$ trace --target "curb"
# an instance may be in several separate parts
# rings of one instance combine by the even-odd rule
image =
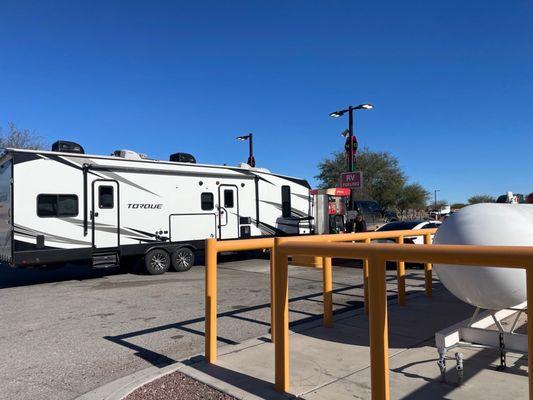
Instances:
[[[176,371],[186,366],[186,364],[182,362],[178,362],[161,368],[155,366],[149,367],[137,372],[111,382],[78,397],[77,400],[121,400],[126,396],[138,388],[146,384],[163,376]]]

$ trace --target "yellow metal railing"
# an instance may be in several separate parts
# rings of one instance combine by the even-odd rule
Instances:
[[[527,281],[527,298],[533,298],[533,247],[511,246],[415,245],[388,244],[326,243],[322,241],[307,242],[276,239],[274,247],[275,255],[275,299],[274,304],[275,354],[275,386],[278,391],[286,392],[289,388],[289,345],[288,322],[288,255],[304,255],[368,260],[369,284],[369,325],[371,369],[371,384],[372,400],[389,400],[388,334],[386,281],[386,261],[404,261],[431,263],[455,264],[490,267],[522,268],[526,269]],[[533,400],[533,333],[533,318],[528,318],[527,324],[528,338],[528,351],[529,399]],[[426,267],[426,277],[431,269]]]
[[[276,299],[274,294],[276,278],[275,255],[276,250],[274,246],[275,240],[278,244],[288,240],[300,242],[352,242],[363,241],[368,244],[373,240],[388,239],[403,241],[405,237],[424,236],[426,243],[431,243],[431,235],[435,233],[436,229],[414,230],[353,233],[343,234],[297,236],[290,237],[250,239],[219,241],[215,239],[206,239],[206,278],[205,285],[206,289],[205,350],[206,360],[211,363],[217,359],[217,254],[221,252],[255,250],[270,249],[270,283],[271,305],[271,330],[272,342],[276,337],[274,310]],[[333,324],[332,279],[331,257],[324,257],[323,262],[323,292],[324,314],[324,325],[330,328]],[[402,269],[398,268],[398,300],[400,304],[405,305],[405,270],[404,265]],[[368,260],[363,258],[364,296],[365,313],[368,314]],[[432,279],[431,264],[425,263],[425,279],[426,295],[431,297]]]

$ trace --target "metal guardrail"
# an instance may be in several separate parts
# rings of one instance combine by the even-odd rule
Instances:
[[[388,244],[324,243],[324,241],[306,241],[282,240],[277,238],[274,245],[275,263],[275,297],[274,306],[275,352],[275,389],[284,392],[289,391],[289,345],[288,322],[288,255],[303,255],[359,259],[367,259],[369,263],[369,326],[371,369],[371,391],[373,400],[388,400],[390,396],[389,384],[387,307],[386,284],[386,262],[391,261],[454,264],[488,267],[525,268],[527,277],[527,298],[533,298],[533,247],[517,246],[476,246],[454,245],[416,245]],[[533,400],[533,333],[533,318],[528,318],[527,326],[528,336],[528,353],[529,399]]]
[[[274,294],[276,278],[275,256],[276,250],[274,244],[287,241],[303,243],[308,242],[353,242],[362,241],[368,244],[373,240],[386,239],[392,239],[402,242],[407,237],[424,236],[425,243],[431,243],[431,235],[435,233],[436,229],[410,230],[321,235],[298,236],[290,237],[249,239],[220,241],[213,239],[206,239],[206,276],[205,287],[206,307],[205,330],[205,356],[207,362],[212,363],[216,361],[217,355],[217,254],[221,252],[255,250],[270,249],[270,284],[271,306],[271,333],[272,341],[275,342],[276,334],[274,312],[276,298]],[[331,258],[326,256],[323,260],[323,286],[324,324],[327,328],[333,326],[332,275]],[[405,305],[405,263],[398,263],[397,273],[398,281],[398,301],[400,305]],[[369,293],[368,288],[369,264],[367,258],[361,257],[363,261],[364,291],[364,302],[365,312],[368,316],[368,297]],[[425,263],[425,287],[427,296],[431,298],[432,280],[432,267],[430,263]]]

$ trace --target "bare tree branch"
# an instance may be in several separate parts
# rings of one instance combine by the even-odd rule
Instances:
[[[32,149],[43,149],[46,145],[44,138],[35,132],[28,129],[23,129],[19,128],[13,123],[9,121],[8,126],[7,133],[4,133],[2,127],[0,127],[0,148],[9,148]]]

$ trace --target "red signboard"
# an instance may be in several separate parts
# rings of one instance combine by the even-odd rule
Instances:
[[[341,175],[341,187],[344,188],[357,189],[361,189],[362,187],[362,172],[360,171],[353,171],[355,172],[351,172],[343,173]]]
[[[347,188],[335,188],[335,196],[342,196],[346,197],[350,195],[350,190]]]
[[[346,197],[350,195],[350,189],[346,188],[336,187],[335,188],[323,189],[313,189],[309,191],[310,195],[320,195],[318,194],[326,195],[344,197]]]

